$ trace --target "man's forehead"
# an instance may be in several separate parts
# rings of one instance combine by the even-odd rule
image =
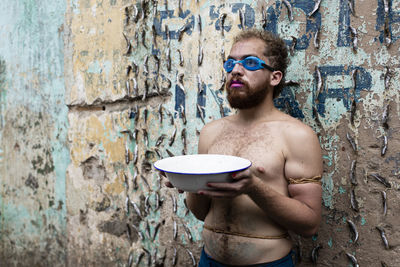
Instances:
[[[254,56],[261,57],[264,55],[265,47],[266,49],[265,44],[262,40],[254,38],[249,39],[241,40],[233,44],[229,56],[235,58],[239,57]]]

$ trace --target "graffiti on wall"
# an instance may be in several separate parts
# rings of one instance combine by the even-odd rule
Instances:
[[[86,107],[92,116],[84,124],[79,109],[75,109],[76,115],[71,124],[76,140],[89,140],[83,136],[97,136],[99,140],[91,139],[88,143],[92,145],[78,144],[72,148],[73,154],[81,156],[76,162],[86,167],[99,165],[107,178],[96,193],[87,194],[89,202],[96,202],[95,213],[86,215],[93,221],[102,220],[99,231],[111,234],[108,240],[118,241],[122,248],[121,253],[129,263],[146,259],[191,262],[192,252],[197,252],[201,245],[201,223],[188,213],[183,196],[160,186],[162,178],[151,166],[158,158],[195,152],[199,130],[206,121],[232,114],[224,95],[224,76],[222,64],[230,37],[242,29],[259,28],[281,34],[289,48],[292,64],[289,68],[288,82],[282,93],[275,101],[276,106],[314,126],[313,120],[321,119],[320,127],[314,127],[318,133],[323,147],[326,171],[323,178],[323,198],[327,223],[324,234],[307,243],[307,249],[318,248],[318,243],[328,242],[327,252],[339,243],[353,252],[355,248],[338,237],[330,237],[331,230],[340,229],[342,236],[348,233],[344,229],[347,218],[367,220],[362,207],[355,213],[348,207],[343,208],[342,203],[335,203],[337,196],[344,198],[353,188],[346,179],[341,160],[346,159],[359,160],[359,168],[364,167],[361,159],[351,148],[343,132],[348,131],[358,145],[359,123],[366,123],[360,119],[355,126],[344,123],[334,125],[346,112],[353,113],[355,104],[365,105],[358,112],[364,119],[381,99],[365,104],[379,90],[379,78],[383,76],[382,70],[370,67],[366,58],[370,56],[362,45],[369,44],[388,45],[387,37],[394,44],[399,34],[395,25],[398,19],[393,2],[386,7],[376,1],[377,19],[369,20],[373,25],[375,39],[369,43],[362,39],[358,51],[351,27],[357,27],[361,31],[363,26],[356,26],[353,11],[346,0],[323,2],[321,10],[314,11],[316,1],[288,0],[292,5],[291,13],[282,1],[245,1],[220,4],[215,1],[143,1],[132,2],[120,10],[124,23],[119,50],[114,50],[113,54],[119,65],[127,64],[126,72],[122,69],[113,82],[114,90],[99,104],[104,105],[102,117],[98,117],[100,107]],[[398,155],[392,154],[384,159],[392,165],[398,165]],[[82,123],[97,133],[80,135]],[[363,196],[361,180],[355,191],[360,200]],[[86,91],[94,91],[95,84],[88,82]],[[124,230],[132,247],[126,248]],[[332,249],[335,257],[342,257],[338,249]],[[112,145],[106,146],[105,138],[115,141]],[[94,243],[99,242],[104,250],[104,240],[93,239]],[[114,214],[112,220],[98,216]],[[327,18],[341,23],[326,23]],[[88,153],[94,153],[92,158],[86,159]],[[101,77],[102,72],[89,74]],[[96,143],[101,144],[98,152],[95,148]],[[318,38],[322,31],[321,47]],[[126,95],[114,95],[123,93],[126,86]],[[119,155],[113,161],[111,155]],[[344,199],[345,206],[351,200]],[[324,253],[322,262],[328,258]],[[87,150],[80,150],[82,145]]]
[[[153,22],[157,33],[164,39],[179,40],[182,29],[189,37],[200,25],[212,25],[217,32],[230,32],[234,26],[240,29],[245,28],[251,28],[257,26],[256,17],[256,12],[253,7],[245,3],[234,3],[228,6],[230,13],[234,16],[242,16],[238,25],[223,23],[224,12],[227,8],[225,4],[209,6],[208,17],[197,17],[188,10],[182,10],[176,14],[173,9],[159,10],[159,16],[155,17]],[[354,70],[358,70],[354,86],[337,88],[327,84],[318,93],[318,74],[314,72],[314,79],[313,96],[311,106],[315,106],[319,116],[325,118],[325,103],[330,99],[340,99],[345,107],[344,112],[350,111],[353,98],[357,104],[361,91],[371,91],[372,76],[369,69],[355,65],[344,65],[340,64],[318,66],[322,80],[335,76],[350,80]],[[285,39],[287,45],[296,51],[306,50],[315,43],[315,39],[321,29],[321,14],[317,12],[310,16],[315,4],[311,1],[302,0],[292,3],[293,10],[305,16],[305,31],[299,38]],[[394,31],[394,24],[400,23],[400,13],[391,9],[392,3],[389,3],[389,10],[386,16],[382,0],[377,2],[376,29],[380,36],[375,40],[384,44],[385,30],[391,37],[391,43],[396,42],[400,34]],[[337,47],[352,47],[353,43],[350,25],[352,11],[346,0],[341,0],[339,6],[338,21],[336,41]],[[304,118],[301,106],[296,99],[294,92],[296,88],[285,87],[279,98],[275,99],[275,104],[279,109],[284,109],[295,117]],[[285,7],[280,1],[262,11],[262,28],[275,33],[279,33],[279,20]],[[206,96],[212,89],[215,100],[221,104],[222,100],[221,94],[210,86],[202,85],[203,89],[198,91],[197,105],[189,108],[200,106],[202,111],[197,111],[197,118],[205,117]],[[181,86],[175,85],[175,111],[179,114],[182,108],[186,108],[185,97]],[[153,54],[159,54],[160,50],[153,48]],[[223,114],[229,113],[229,108],[225,107]]]

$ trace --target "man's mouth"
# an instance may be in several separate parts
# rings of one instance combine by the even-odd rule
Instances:
[[[236,80],[235,80],[231,82],[230,87],[236,88],[237,87],[242,87],[243,86],[243,82]]]

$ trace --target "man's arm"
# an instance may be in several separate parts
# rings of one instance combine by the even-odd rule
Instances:
[[[321,184],[312,182],[296,184],[289,184],[288,189],[289,197],[280,194],[267,187],[269,186],[258,179],[255,179],[254,189],[248,194],[258,205],[264,209],[271,218],[286,228],[304,236],[311,236],[317,232],[321,221],[321,212],[322,190]],[[287,131],[286,140],[287,146],[284,152],[286,160],[285,165],[285,175],[287,179],[299,180],[303,178],[311,178],[321,176],[323,171],[321,150],[318,138],[312,130],[307,126],[303,125],[301,127]]]
[[[204,221],[209,211],[211,203],[211,198],[194,193],[187,193],[186,200],[188,207],[198,220]],[[203,128],[200,134],[198,148],[198,154],[207,154],[211,136],[210,135],[210,127],[206,125]]]
[[[321,186],[317,184],[310,184],[296,185],[296,189],[291,191],[296,193],[288,197],[277,192],[261,181],[259,180],[254,183],[254,189],[248,194],[253,201],[268,214],[269,217],[285,228],[305,237],[311,236],[317,233],[321,219],[321,213],[320,200],[322,193]]]

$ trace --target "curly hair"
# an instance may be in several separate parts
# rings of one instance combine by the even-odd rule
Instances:
[[[287,46],[283,39],[277,35],[267,31],[256,29],[249,29],[241,32],[234,38],[233,43],[234,44],[240,41],[256,38],[262,40],[265,44],[265,49],[264,54],[268,59],[269,63],[273,68],[282,72],[282,78],[279,84],[274,87],[273,98],[275,98],[279,96],[284,86],[287,67],[289,63],[288,52]]]

